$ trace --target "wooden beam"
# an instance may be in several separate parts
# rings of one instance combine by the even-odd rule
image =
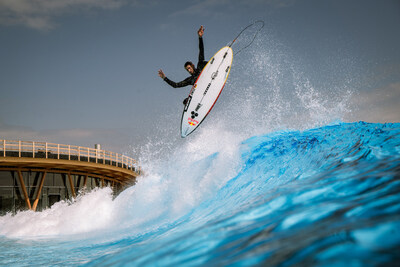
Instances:
[[[72,194],[75,199],[76,197],[74,186],[71,175],[72,174],[68,173],[68,178],[70,183],[71,189]]]
[[[129,176],[138,176],[139,174],[131,170],[114,166],[107,165],[81,161],[73,161],[52,159],[36,158],[14,157],[7,157],[3,158],[0,158],[0,166],[16,166],[14,165],[29,166],[42,167],[46,169],[58,169],[79,170],[83,170],[87,172],[91,172],[95,173],[97,172],[102,173],[107,173],[107,176],[114,176],[115,173],[123,173]]]
[[[21,171],[19,169],[17,172],[19,177],[20,185],[21,185],[25,200],[28,208],[31,209],[31,206],[29,198],[27,192]]]
[[[84,185],[82,186],[86,187],[87,183],[88,175],[85,175]]]
[[[41,191],[43,187],[47,171],[44,171],[42,175],[42,176],[39,187],[36,198],[33,204],[32,209],[34,211],[36,211],[37,205],[40,197]]]
[[[11,167],[1,167],[0,165],[0,171],[14,171],[21,170],[22,172],[26,172],[30,171],[33,172],[42,172],[45,170],[49,173],[55,173],[66,174],[71,173],[71,175],[81,175],[85,176],[89,173],[91,177],[98,178],[103,178],[110,181],[114,181],[118,183],[120,183],[124,181],[125,180],[130,180],[134,178],[134,176],[128,176],[121,174],[118,175],[116,174],[112,177],[107,176],[107,174],[104,175],[95,173],[86,172],[81,171],[59,170],[60,169],[55,170],[51,169],[35,168],[23,167],[19,166]]]

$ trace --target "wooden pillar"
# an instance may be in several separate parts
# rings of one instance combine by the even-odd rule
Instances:
[[[85,176],[84,185],[82,186],[86,187],[87,183],[88,175]]]
[[[40,197],[41,191],[43,187],[47,171],[44,171],[42,175],[42,176],[39,187],[36,197],[36,198],[33,204],[32,209],[34,211],[36,211],[37,205]]]
[[[30,210],[31,208],[31,206],[27,191],[25,185],[25,183],[24,183],[22,174],[20,170],[17,171],[21,187],[22,187],[22,189],[26,203],[27,206]]]
[[[68,178],[70,183],[71,189],[72,194],[75,199],[76,197],[74,186],[71,175],[72,174],[68,173]]]

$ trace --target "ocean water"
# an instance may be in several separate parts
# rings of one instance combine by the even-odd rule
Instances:
[[[394,266],[400,262],[400,123],[385,123],[349,122],[346,117],[357,112],[357,107],[352,104],[357,65],[350,56],[334,56],[328,79],[314,69],[317,80],[308,75],[304,64],[268,34],[264,34],[248,49],[235,59],[229,79],[215,107],[200,128],[185,140],[179,137],[181,101],[186,95],[171,104],[171,110],[164,110],[155,123],[159,127],[139,149],[132,144],[132,157],[140,156],[139,161],[144,173],[136,184],[114,197],[110,188],[98,189],[66,202],[60,202],[41,212],[25,211],[0,217],[0,266],[269,266]]]
[[[395,265],[400,259],[400,123],[377,124],[357,122],[353,123],[339,123],[301,131],[279,131],[245,139],[226,150],[222,148],[191,158],[174,155],[164,164],[148,170],[148,174],[141,178],[136,186],[127,189],[113,200],[110,188],[99,189],[80,197],[72,203],[62,202],[43,212],[21,212],[14,216],[8,215],[0,217],[0,265],[24,266],[33,265],[144,266],[251,266],[255,265],[282,266],[312,265],[317,266],[364,266]],[[188,150],[198,148],[189,146]]]

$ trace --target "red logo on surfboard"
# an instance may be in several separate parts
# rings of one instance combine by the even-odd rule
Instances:
[[[199,122],[198,121],[191,118],[188,118],[188,124],[192,126],[196,126]]]

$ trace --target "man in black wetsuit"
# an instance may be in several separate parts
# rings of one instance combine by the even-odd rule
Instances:
[[[184,86],[193,85],[196,81],[201,72],[207,63],[207,61],[204,61],[204,48],[203,41],[202,37],[204,33],[204,28],[202,25],[198,31],[199,41],[199,56],[197,65],[196,69],[193,63],[189,61],[185,63],[184,68],[192,75],[180,82],[176,83],[167,78],[161,69],[158,71],[158,75],[166,82],[171,86],[175,88],[184,87]],[[186,105],[187,99],[187,97],[183,102],[184,105]]]

